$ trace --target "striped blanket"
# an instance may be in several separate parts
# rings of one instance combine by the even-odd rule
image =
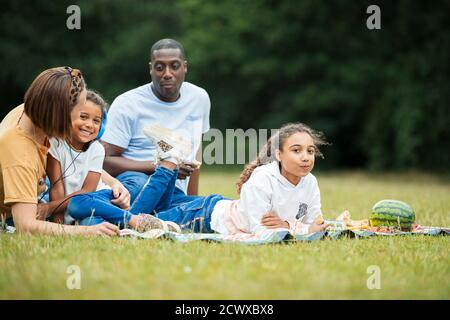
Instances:
[[[404,232],[393,229],[377,230],[349,228],[334,226],[328,230],[304,235],[292,234],[288,229],[267,229],[261,232],[255,234],[243,233],[231,235],[224,235],[216,233],[184,233],[166,232],[158,229],[140,233],[131,229],[124,229],[119,232],[122,237],[130,237],[142,239],[170,239],[179,242],[187,242],[200,240],[227,243],[237,243],[251,245],[257,245],[286,242],[305,241],[314,241],[327,238],[335,239],[344,238],[367,238],[375,236],[400,236],[423,235],[434,236],[450,234],[450,228],[425,226],[415,225],[411,232]],[[7,226],[0,232],[11,233],[15,233],[15,227]]]
[[[162,230],[152,230],[144,233],[140,233],[130,229],[121,230],[121,236],[126,236],[147,239],[170,239],[179,242],[187,242],[199,240],[228,243],[237,243],[250,245],[254,245],[298,241],[314,241],[326,238],[336,239],[345,237],[350,238],[366,238],[374,236],[399,236],[422,235],[428,235],[433,236],[450,234],[450,228],[430,227],[416,225],[411,232],[405,232],[393,230],[374,231],[368,230],[362,230],[342,228],[330,228],[329,230],[303,235],[298,235],[292,234],[286,229],[268,229],[256,234],[251,234],[245,233],[230,235],[223,235],[215,233],[183,233],[165,232]]]

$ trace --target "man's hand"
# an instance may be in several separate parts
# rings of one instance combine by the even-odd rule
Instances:
[[[196,168],[194,165],[190,164],[181,163],[179,166],[178,177],[178,179],[180,179],[184,180],[194,172]]]
[[[127,211],[130,207],[130,194],[128,190],[117,180],[111,187],[112,189],[114,199],[110,201],[115,205]]]
[[[289,228],[289,224],[285,221],[282,220],[277,214],[273,212],[269,212],[262,217],[261,222],[262,225],[270,229],[280,228],[284,228],[288,229]]]

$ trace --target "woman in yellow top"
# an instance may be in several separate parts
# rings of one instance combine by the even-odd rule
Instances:
[[[92,226],[81,226],[63,225],[46,221],[45,211],[38,210],[38,195],[45,190],[45,173],[50,137],[65,138],[69,136],[71,125],[71,111],[75,105],[86,103],[86,92],[85,83],[80,71],[69,67],[59,67],[43,71],[33,82],[25,93],[24,103],[13,109],[0,123],[0,214],[4,220],[12,217],[17,231],[36,234],[68,234],[91,235],[117,235],[119,231],[117,226],[108,223]]]

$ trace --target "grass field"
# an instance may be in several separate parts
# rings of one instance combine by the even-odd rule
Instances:
[[[258,299],[450,299],[450,237],[429,237],[425,236],[359,239],[322,240],[311,243],[295,243],[259,246],[250,246],[195,242],[183,244],[162,240],[145,241],[126,238],[95,238],[10,235],[0,234],[0,299]],[[406,201],[415,209],[418,224],[450,226],[450,182],[437,176],[410,174],[371,174],[351,172],[317,174],[322,194],[323,211],[326,218],[333,218],[347,208],[354,218],[366,218],[373,204],[381,199],[390,198]],[[207,170],[201,176],[201,194],[218,193],[235,198],[234,184],[240,172]],[[67,268],[72,265],[79,266],[81,271],[81,289],[69,290],[66,285],[68,278]],[[381,288],[372,290],[367,288],[367,268],[373,265],[380,267]]]

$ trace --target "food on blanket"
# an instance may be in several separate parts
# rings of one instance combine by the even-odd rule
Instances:
[[[369,223],[368,219],[358,220],[353,220],[348,210],[346,210],[340,214],[336,219],[336,221],[342,221],[344,224],[348,229],[364,229],[368,227]]]
[[[342,212],[336,219],[338,221],[342,221],[346,222],[351,220],[351,218],[350,214],[348,210],[346,210]]]
[[[415,220],[415,214],[412,208],[406,203],[402,201],[396,200],[381,200],[374,205],[369,219],[370,221],[370,226],[375,227],[398,227],[399,229],[410,230]]]
[[[349,211],[347,210],[346,210],[340,214],[335,220],[328,220],[328,219],[323,222],[329,224],[330,228],[327,230],[365,230],[369,228],[369,221],[368,219],[358,220],[354,220],[352,219]],[[318,224],[317,221],[316,224]]]
[[[383,226],[385,227],[379,226],[381,227],[369,227],[368,226],[367,231],[381,233],[389,233],[394,234],[399,232],[398,228],[390,226]]]
[[[347,223],[351,220],[350,213],[346,210],[340,214],[335,220],[324,220],[324,223],[326,223],[330,226],[329,230],[341,230],[346,229],[346,227]]]
[[[325,223],[329,225],[329,230],[339,230],[346,229],[346,225],[344,221],[332,220],[325,220]]]
[[[369,226],[369,221],[368,219],[365,219],[361,220],[348,220],[350,221],[346,222],[346,226],[350,229],[367,229]]]

